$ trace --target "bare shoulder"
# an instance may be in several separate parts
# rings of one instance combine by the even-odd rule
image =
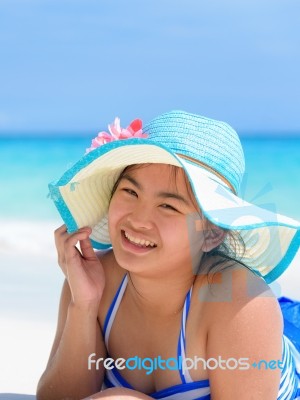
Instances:
[[[257,399],[271,399],[275,398],[279,383],[281,370],[277,368],[270,370],[266,368],[262,371],[250,366],[263,360],[267,362],[276,362],[281,360],[283,324],[282,314],[277,300],[269,287],[263,279],[247,268],[237,264],[216,274],[210,282],[201,286],[199,294],[202,305],[206,310],[207,319],[207,340],[206,355],[207,359],[211,358],[227,360],[231,360],[231,368],[234,363],[238,366],[239,360],[243,359],[249,366],[248,371],[242,371],[237,366],[234,370],[230,368],[226,369],[219,368],[209,371],[209,377],[211,384],[213,399],[248,398],[246,394],[247,390]],[[256,382],[254,391],[253,382]]]
[[[281,318],[281,311],[276,297],[269,286],[264,279],[249,269],[237,263],[221,269],[220,271],[210,275],[204,274],[197,277],[197,281],[198,297],[200,301],[215,312],[220,313],[220,319],[229,317],[224,313],[235,313],[247,307],[255,309],[260,308],[255,311],[273,311],[272,315],[276,316]],[[215,319],[213,317],[212,323]]]

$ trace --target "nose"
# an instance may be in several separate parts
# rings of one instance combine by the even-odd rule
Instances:
[[[142,229],[149,230],[153,228],[153,224],[154,224],[152,211],[144,203],[142,204],[136,205],[136,207],[128,214],[127,219],[128,221],[134,229]]]

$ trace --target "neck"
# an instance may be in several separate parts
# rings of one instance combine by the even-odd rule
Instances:
[[[182,312],[182,310],[187,293],[193,284],[196,278],[194,274],[187,275],[186,272],[180,276],[161,277],[145,277],[128,271],[128,294],[135,307],[141,312],[146,315],[155,317],[156,318],[160,317],[164,318],[174,316]]]

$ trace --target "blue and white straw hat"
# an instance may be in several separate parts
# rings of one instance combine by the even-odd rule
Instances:
[[[110,247],[107,214],[112,189],[122,170],[128,165],[148,163],[164,163],[183,168],[188,178],[197,202],[205,217],[215,225],[239,232],[245,244],[245,252],[241,260],[264,278],[269,283],[279,277],[288,266],[299,248],[300,238],[300,222],[258,207],[245,201],[238,196],[240,186],[244,173],[244,155],[237,133],[226,123],[181,111],[172,111],[156,117],[141,130],[141,121],[136,120],[126,129],[121,129],[117,118],[114,124],[109,126],[110,134],[101,131],[86,154],[57,181],[49,184],[50,194],[70,233],[84,226],[90,226],[92,230],[91,238],[94,248],[103,249]]]

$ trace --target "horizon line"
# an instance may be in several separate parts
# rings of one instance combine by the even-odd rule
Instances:
[[[99,133],[94,131],[84,131],[86,132],[78,131],[65,130],[59,131],[60,130],[50,131],[31,131],[27,130],[21,131],[13,130],[15,131],[0,131],[0,139],[72,139],[86,139],[84,138],[90,139],[95,137]],[[256,130],[251,131],[247,130],[237,131],[238,135],[242,138],[286,138],[293,139],[300,138],[300,130],[279,131],[263,130],[262,131]]]

